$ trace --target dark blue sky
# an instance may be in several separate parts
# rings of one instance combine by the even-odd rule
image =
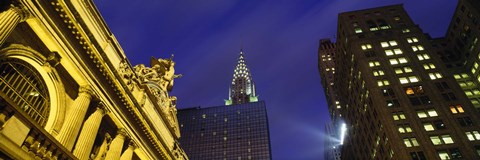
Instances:
[[[317,66],[317,51],[319,38],[333,38],[336,33],[338,13],[342,12],[402,3],[415,22],[434,37],[444,36],[457,2],[453,0],[435,0],[434,4],[429,0],[360,0],[213,0],[146,0],[142,1],[122,0],[94,0],[108,25],[121,45],[133,66],[140,63],[149,64],[150,56],[168,58],[173,53],[175,57],[177,73],[183,74],[182,78],[176,80],[172,94],[178,97],[178,108],[198,106],[213,106],[222,105],[228,96],[228,90],[241,46],[245,52],[247,64],[251,71],[261,100],[266,100],[269,119],[273,159],[278,160],[298,160],[323,159],[323,135],[324,125],[329,119]]]

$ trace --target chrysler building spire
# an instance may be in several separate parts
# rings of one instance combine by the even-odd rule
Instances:
[[[241,104],[251,102],[257,102],[258,100],[258,96],[256,96],[255,89],[255,85],[252,79],[251,73],[247,67],[244,56],[243,49],[242,50],[241,48],[240,53],[235,70],[234,71],[233,77],[230,89],[229,90],[229,99],[224,101],[226,105],[238,104]]]

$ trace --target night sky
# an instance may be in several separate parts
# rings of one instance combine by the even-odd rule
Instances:
[[[149,64],[150,56],[168,58],[175,53],[176,71],[184,76],[176,80],[172,94],[178,97],[178,108],[218,106],[224,104],[224,99],[228,99],[228,91],[240,49],[244,50],[247,64],[255,81],[259,98],[266,101],[268,112],[273,160],[315,160],[323,159],[323,137],[324,125],[329,119],[323,91],[317,66],[317,53],[319,38],[335,38],[338,13],[343,12],[402,3],[412,18],[422,29],[433,37],[440,37],[444,35],[453,14],[457,1],[453,0],[435,0],[434,5],[431,0],[282,0],[147,0],[142,1],[122,0],[95,0],[96,5],[133,65],[141,63]]]

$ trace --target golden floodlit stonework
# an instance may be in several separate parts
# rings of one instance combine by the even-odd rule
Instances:
[[[53,1],[33,1],[8,0],[0,2],[0,159],[119,159],[123,160],[136,159],[189,159],[178,143],[180,136],[176,105],[177,97],[168,95],[173,87],[174,80],[182,75],[175,75],[173,56],[165,59],[152,57],[149,66],[142,64],[132,67],[121,47],[105,23],[92,0]]]

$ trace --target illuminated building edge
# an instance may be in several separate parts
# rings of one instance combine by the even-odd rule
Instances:
[[[0,152],[8,158],[19,159],[31,159],[35,158],[48,159],[92,159],[106,157],[128,159],[135,157],[139,159],[189,159],[177,143],[180,135],[176,114],[176,97],[167,95],[172,88],[174,78],[178,77],[174,72],[174,63],[172,59],[152,59],[151,68],[143,65],[131,66],[117,41],[106,25],[92,1],[17,1],[13,0],[2,4],[0,14],[0,63],[5,67],[12,66],[32,68],[45,86],[45,113],[40,116],[46,117],[44,122],[32,117],[38,115],[25,112],[29,107],[20,106],[12,92],[0,92],[2,104],[0,111]],[[15,82],[9,77],[18,75],[12,70],[4,71],[2,83]],[[32,96],[39,97],[38,93],[32,92]],[[30,107],[36,108],[37,104]]]

